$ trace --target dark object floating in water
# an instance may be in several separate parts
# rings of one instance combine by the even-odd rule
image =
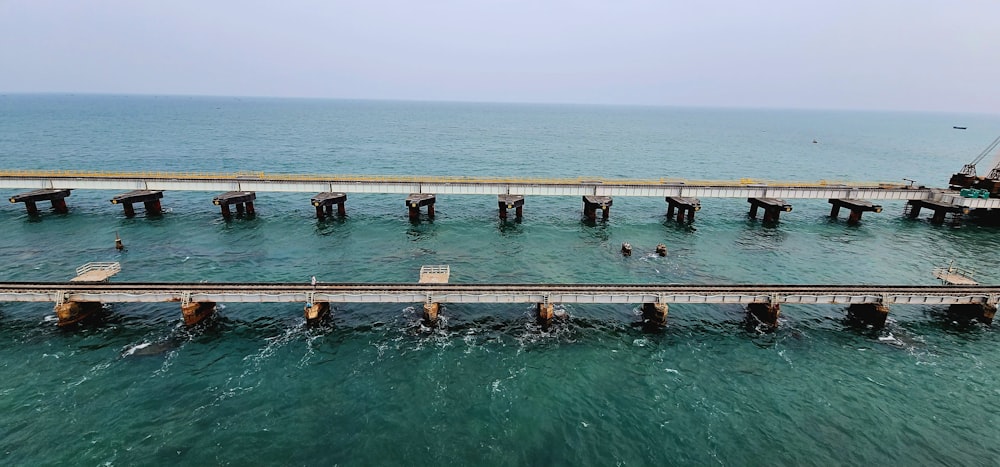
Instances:
[[[818,141],[814,139],[812,142],[813,144],[817,144],[818,142]]]
[[[968,127],[962,126],[953,126],[953,129],[966,130],[967,128]]]

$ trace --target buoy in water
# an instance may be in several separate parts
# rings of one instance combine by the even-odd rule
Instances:
[[[632,250],[632,246],[627,242],[623,242],[621,247],[621,251],[624,256],[631,256]]]
[[[667,247],[663,244],[661,243],[657,245],[655,250],[658,255],[662,257],[667,255]]]
[[[124,246],[122,241],[116,230],[115,248],[120,251],[124,250]]]

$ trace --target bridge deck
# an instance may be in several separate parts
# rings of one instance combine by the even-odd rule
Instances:
[[[93,301],[104,302],[249,302],[416,303],[426,302],[447,303],[717,303],[749,304],[754,303],[803,304],[860,304],[864,303],[949,305],[954,304],[996,304],[1000,296],[1000,286],[810,285],[691,285],[669,284],[420,284],[376,283],[363,284],[321,283],[316,285],[293,283],[95,283],[0,283],[0,301],[29,302]]]

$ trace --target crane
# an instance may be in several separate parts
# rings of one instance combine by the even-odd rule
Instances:
[[[978,188],[987,189],[991,194],[995,194],[1000,186],[1000,164],[993,168],[985,179],[977,176],[976,171],[976,164],[980,162],[996,148],[1000,143],[1000,135],[993,140],[989,146],[980,153],[974,160],[969,163],[965,164],[960,172],[954,174],[949,181],[950,187],[954,189],[969,188],[973,187]],[[979,186],[985,182],[988,186]]]

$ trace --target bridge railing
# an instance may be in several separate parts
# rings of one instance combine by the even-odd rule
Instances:
[[[441,175],[433,176],[322,174],[296,174],[266,173],[262,171],[241,171],[228,173],[216,172],[153,172],[149,171],[131,172],[72,170],[31,170],[9,169],[0,171],[0,177],[13,178],[59,178],[114,179],[181,180],[230,180],[350,182],[363,183],[431,183],[482,184],[576,185],[652,186],[677,185],[735,187],[765,186],[770,187],[860,188],[901,189],[906,186],[901,183],[836,181],[832,180],[804,181],[782,181],[748,178],[741,178],[737,180],[695,180],[667,177],[656,179],[605,179],[592,177],[560,178],[477,177]]]

